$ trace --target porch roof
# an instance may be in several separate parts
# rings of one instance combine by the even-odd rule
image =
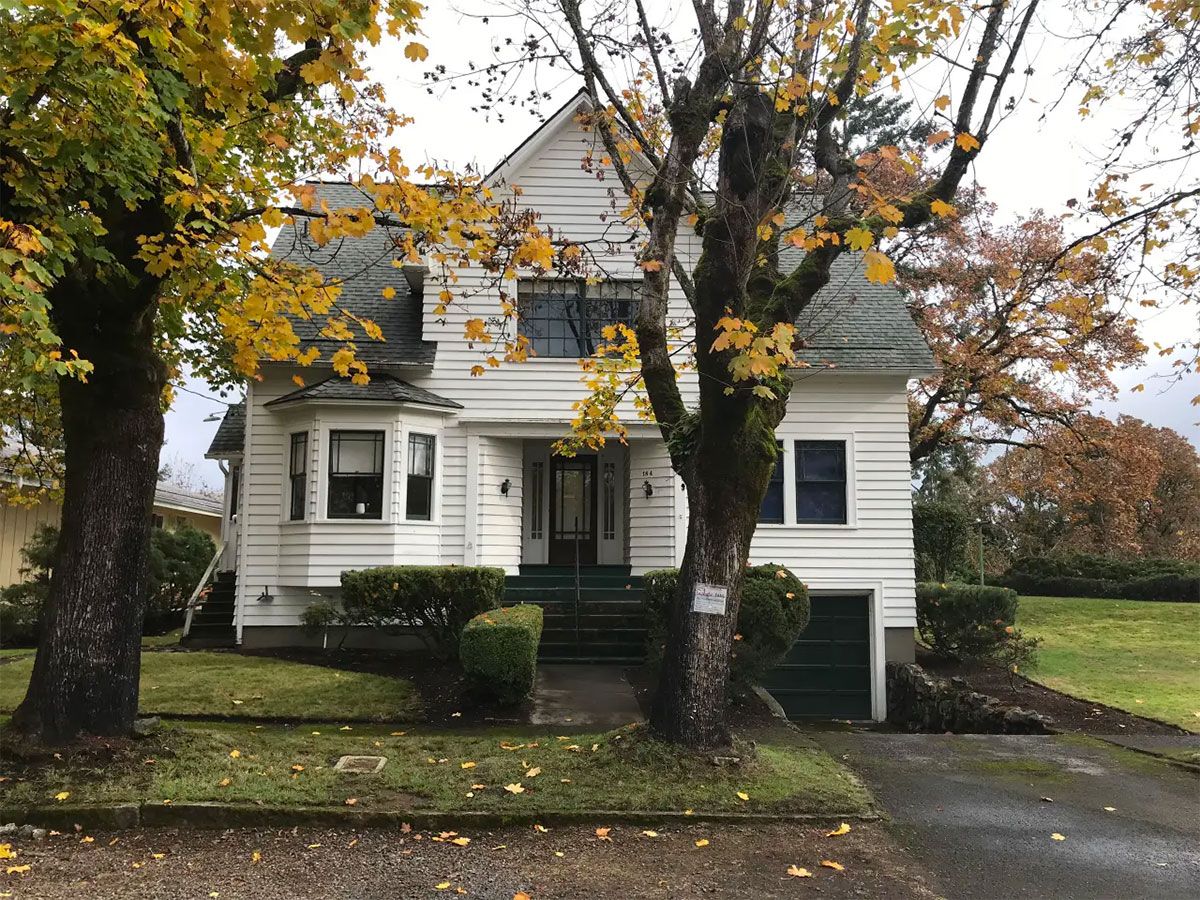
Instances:
[[[418,404],[446,409],[463,409],[462,405],[385,373],[371,374],[369,383],[365,385],[356,385],[348,378],[333,376],[267,402],[264,406],[273,407],[303,401],[356,401]]]

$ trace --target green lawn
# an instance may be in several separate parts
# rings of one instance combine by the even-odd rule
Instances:
[[[1200,731],[1200,604],[1129,601],[1085,598],[1021,597],[1017,623],[1024,632],[1042,639],[1037,666],[1029,677],[1064,693],[1176,724],[1191,731]]]
[[[251,717],[262,716],[314,721],[369,719],[380,721],[413,721],[420,716],[420,700],[414,687],[406,680],[259,657],[243,656],[233,653],[191,652],[183,653],[147,653],[142,656],[140,710],[146,714]],[[33,664],[32,657],[13,661],[0,666],[0,711],[11,711],[23,698]]]
[[[144,649],[155,649],[178,646],[182,635],[182,628],[177,628],[163,635],[143,636],[141,644]],[[36,648],[30,647],[19,647],[15,648],[0,648],[0,659],[21,657],[26,656],[33,657],[36,653]]]
[[[758,741],[756,751],[739,767],[717,767],[707,758],[682,755],[628,727],[610,733],[560,735],[523,732],[396,734],[380,726],[261,726],[188,722],[171,728],[98,768],[95,756],[70,757],[23,771],[13,769],[5,790],[5,804],[53,804],[56,793],[68,790],[71,805],[128,801],[218,801],[275,805],[344,805],[348,797],[361,809],[478,810],[535,813],[587,810],[770,811],[852,814],[869,811],[872,799],[864,787],[837,761],[787,728],[746,735]],[[378,775],[347,775],[331,768],[340,755],[383,755],[389,760]]]

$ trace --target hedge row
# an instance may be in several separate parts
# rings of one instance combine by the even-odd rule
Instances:
[[[747,568],[744,578],[736,632],[740,637],[736,643],[731,665],[732,678],[751,684],[780,663],[808,624],[810,613],[810,602],[806,586],[784,567],[775,563]],[[649,572],[643,577],[647,630],[647,658],[653,665],[661,661],[672,607],[675,601],[679,570],[668,569]]]
[[[459,646],[459,654],[464,672],[473,689],[508,704],[521,702],[533,688],[538,650],[543,624],[543,611],[538,605],[525,604],[489,611],[472,618],[463,629]]]
[[[1185,602],[1200,602],[1200,563],[1177,560],[1149,558],[1122,558],[1083,553],[1052,557],[1025,557],[1017,559],[996,582],[1026,595],[1098,597],[1118,599]]]

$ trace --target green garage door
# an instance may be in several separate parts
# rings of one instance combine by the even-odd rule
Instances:
[[[811,621],[783,662],[764,678],[763,685],[780,703],[790,718],[871,719],[871,687],[869,598],[865,596],[826,596],[811,596]]]

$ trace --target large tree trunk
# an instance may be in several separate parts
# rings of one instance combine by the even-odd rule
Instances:
[[[46,743],[63,743],[81,733],[118,735],[130,733],[137,710],[141,632],[147,595],[151,516],[164,428],[161,404],[166,371],[154,348],[157,279],[99,279],[82,270],[64,277],[51,295],[53,316],[64,345],[93,363],[95,369],[86,382],[64,378],[59,385],[65,453],[64,497],[58,557],[41,623],[39,645],[27,694],[12,721],[19,732]]]
[[[776,458],[773,424],[754,414],[740,426],[700,442],[685,474],[689,511],[687,543],[670,622],[662,676],[651,717],[651,728],[663,739],[697,749],[725,748],[731,742],[726,723],[727,691],[742,585],[758,514]],[[725,615],[693,611],[693,598],[697,584],[725,587],[727,592]]]

